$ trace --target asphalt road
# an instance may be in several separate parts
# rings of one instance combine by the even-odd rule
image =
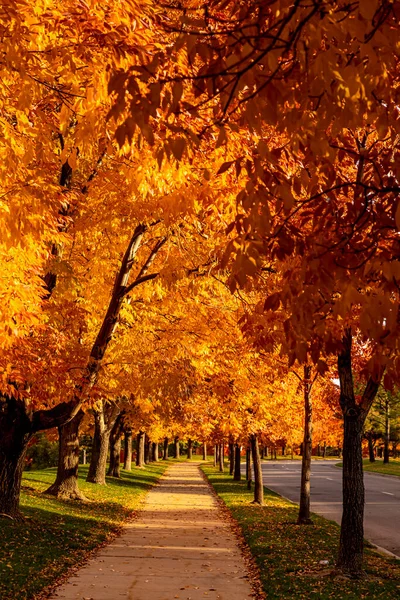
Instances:
[[[400,478],[382,476],[365,472],[364,477],[366,496],[365,516],[364,520],[365,538],[371,542],[395,554],[400,557]],[[312,461],[311,490],[311,510],[316,513],[340,523],[342,511],[342,472],[340,468],[335,467],[333,461],[319,461]],[[264,485],[291,500],[298,503],[300,494],[301,461],[284,460],[274,461],[265,460],[262,464]]]

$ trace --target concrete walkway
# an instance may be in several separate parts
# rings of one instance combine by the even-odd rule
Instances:
[[[254,598],[245,564],[230,526],[223,518],[211,490],[202,478],[198,465],[187,463],[173,463],[158,484],[148,494],[142,511],[137,519],[126,527],[124,533],[103,549],[51,596],[51,600],[118,600],[123,598],[131,600],[247,600]]]

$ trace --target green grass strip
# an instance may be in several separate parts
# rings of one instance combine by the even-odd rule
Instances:
[[[133,466],[132,472],[122,470],[122,479],[107,478],[107,486],[101,486],[85,482],[87,467],[80,468],[80,488],[91,502],[61,501],[41,493],[55,480],[56,469],[25,472],[23,480],[23,491],[21,497],[21,508],[26,520],[20,523],[2,518],[0,522],[0,599],[5,600],[27,600],[35,597],[46,587],[55,583],[69,568],[82,562],[92,550],[108,541],[117,532],[125,521],[133,517],[148,489],[154,485],[169,464],[165,462],[157,462],[140,469]]]
[[[229,474],[219,472],[211,465],[203,465],[203,470],[217,493],[222,499],[239,525],[246,541],[260,569],[261,581],[268,600],[279,599],[317,599],[358,600],[362,598],[392,600],[400,598],[400,561],[383,556],[368,547],[365,552],[365,562],[366,578],[360,581],[332,578],[330,572],[334,566],[338,547],[340,530],[337,524],[317,515],[313,515],[314,525],[300,526],[296,524],[298,510],[297,506],[265,488],[265,506],[261,507],[251,504],[253,496],[246,488],[246,481],[234,482]],[[319,561],[329,561],[327,566]]]

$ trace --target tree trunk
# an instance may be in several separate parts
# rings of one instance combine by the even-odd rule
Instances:
[[[131,471],[132,465],[132,429],[128,427],[125,431],[124,436],[124,470],[126,470]]]
[[[368,444],[369,460],[371,463],[375,462],[375,457],[374,446],[372,436],[370,433],[369,435],[367,435]]]
[[[142,468],[144,467],[144,463],[145,443],[145,433],[141,430],[137,435],[137,445],[136,462],[136,466]]]
[[[268,459],[269,453],[269,447],[267,446],[263,447],[265,448],[264,457],[266,459]]]
[[[205,441],[203,444],[203,460],[206,461],[207,459],[207,444]]]
[[[389,461],[389,453],[390,431],[390,416],[389,403],[390,402],[386,401],[385,406],[385,425],[384,444],[383,463],[388,465]]]
[[[300,501],[299,512],[297,524],[313,524],[310,515],[310,487],[311,465],[312,441],[312,411],[311,388],[311,383],[310,379],[311,373],[311,366],[305,365],[304,368],[303,383],[304,405],[304,437],[303,444],[302,465],[301,478]]]
[[[246,472],[247,490],[251,490],[252,479],[251,460],[251,449],[249,445],[246,449]]]
[[[233,443],[229,443],[229,456],[230,466],[229,471],[230,475],[233,475],[234,472],[235,456],[234,444]]]
[[[233,481],[239,481],[241,480],[240,461],[240,446],[237,442],[234,447],[235,453],[234,478],[233,476]]]
[[[110,462],[108,475],[118,478],[122,477],[121,476],[120,467],[121,441],[120,436],[113,444],[110,450]]]
[[[121,439],[123,429],[124,425],[123,420],[124,416],[124,412],[121,412],[116,419],[110,434],[110,457],[109,468],[107,474],[108,476],[112,476],[117,478],[121,478],[120,467]]]
[[[163,460],[168,460],[168,451],[169,441],[168,437],[166,437],[164,438],[163,449]]]
[[[188,439],[188,458],[189,460],[192,459],[192,446],[193,444],[192,439]]]
[[[222,442],[219,446],[219,470],[220,472],[224,472],[224,445]]]
[[[79,428],[85,413],[81,409],[70,422],[58,428],[59,438],[59,448],[57,473],[55,482],[44,492],[47,494],[53,495],[60,499],[76,500],[85,501],[87,500],[83,493],[79,490],[78,482],[79,448]]]
[[[31,424],[26,414],[26,410],[23,401],[2,398],[0,406],[0,516],[6,515],[12,518],[22,518],[19,508],[20,489],[25,455],[31,435]]]
[[[282,456],[285,456],[286,452],[286,447],[284,444],[282,447]]]
[[[158,443],[154,442],[153,441],[151,450],[152,460],[153,462],[157,462],[159,460],[158,453]]]
[[[120,412],[119,408],[116,404],[102,400],[93,411],[94,415],[94,421],[95,425],[93,442],[91,459],[88,474],[86,481],[102,485],[106,485],[106,471],[109,442],[111,431]]]
[[[174,457],[175,459],[179,459],[180,457],[179,437],[177,435],[174,439]]]
[[[217,446],[218,445],[214,444],[214,449],[213,462],[213,466],[216,467],[217,465]]]
[[[263,481],[261,461],[258,442],[257,434],[253,434],[250,436],[251,446],[251,450],[254,469],[254,502],[260,505],[264,505],[264,494]]]
[[[145,434],[144,451],[144,460],[145,464],[149,464],[150,460],[150,450],[151,442],[147,434]]]
[[[323,451],[323,457],[325,460],[326,456],[326,452],[327,448],[326,442],[324,442]]]
[[[356,402],[352,374],[351,352],[352,340],[351,329],[347,329],[343,338],[343,348],[338,357],[338,368],[340,384],[340,396],[339,400],[344,419],[343,466],[342,472],[343,482],[343,508],[337,569],[355,578],[362,576],[363,550],[364,488],[363,475],[362,450],[362,432],[365,419],[378,390],[383,371],[380,372],[377,379],[369,378],[360,402]]]
[[[343,462],[343,510],[338,561],[336,566],[357,577],[362,573],[363,551],[363,540],[364,532],[363,528],[364,508],[364,489],[362,459],[362,422],[358,415],[344,414],[344,423]]]

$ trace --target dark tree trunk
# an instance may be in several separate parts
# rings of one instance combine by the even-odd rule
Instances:
[[[107,480],[105,478],[110,431],[100,431],[100,427],[96,423],[96,416],[95,418],[95,427],[91,458],[87,479],[88,482],[105,485]]]
[[[111,431],[110,438],[110,457],[109,468],[107,474],[108,476],[112,476],[117,478],[121,478],[120,467],[121,439],[122,434],[124,425],[123,421],[124,413],[120,413],[115,421],[114,425]]]
[[[87,500],[83,493],[79,489],[78,483],[79,447],[79,428],[85,413],[81,409],[70,422],[58,428],[59,438],[59,445],[58,464],[56,480],[44,493],[53,495],[60,499],[78,500],[83,501]]]
[[[323,457],[325,460],[326,456],[326,452],[327,448],[326,442],[324,442],[323,451]]]
[[[286,447],[284,444],[282,447],[282,456],[285,456],[286,452]]]
[[[150,461],[150,454],[151,442],[147,434],[145,434],[145,438],[144,455],[144,460],[145,464],[148,464]]]
[[[88,482],[104,485],[106,484],[106,471],[108,450],[111,431],[120,412],[119,407],[113,403],[105,401],[101,401],[100,406],[93,410],[95,426],[94,433],[91,460],[87,477]]]
[[[163,449],[163,460],[168,460],[168,451],[169,441],[168,437],[166,437],[164,438]]]
[[[300,500],[299,512],[297,524],[313,524],[310,515],[310,487],[311,465],[312,441],[312,411],[311,388],[311,366],[304,365],[303,383],[304,405],[304,437],[303,444],[302,467],[301,477]]]
[[[343,508],[337,569],[353,577],[357,578],[363,575],[363,543],[364,491],[362,453],[362,434],[364,422],[379,387],[382,371],[377,379],[369,379],[360,402],[356,402],[352,374],[351,352],[352,340],[351,329],[347,329],[343,338],[343,348],[338,357],[338,368],[340,383],[340,405],[342,409],[344,420],[343,465],[342,473],[343,481]]]
[[[317,448],[317,456],[320,457],[321,455],[321,445],[322,444],[318,443]]]
[[[31,435],[31,424],[27,416],[23,401],[12,399],[1,399],[0,410],[0,517],[4,515],[14,518],[19,518],[22,516],[19,510],[19,502],[22,474],[24,466],[24,460],[27,448]]]
[[[249,445],[246,449],[246,472],[247,490],[251,490],[252,479],[251,458],[251,449]]]
[[[217,465],[217,446],[215,443],[214,445],[213,466],[216,467]]]
[[[363,553],[363,542],[364,532],[363,528],[364,508],[364,489],[362,459],[362,424],[360,416],[351,414],[344,415],[343,469],[343,510],[338,561],[337,566],[352,575],[358,576],[362,573]]]
[[[219,470],[220,472],[224,472],[224,445],[222,442],[219,446]]]
[[[192,439],[188,439],[188,458],[189,460],[192,459],[192,449],[193,444]]]
[[[389,463],[389,454],[390,432],[390,416],[389,403],[390,402],[386,401],[385,406],[385,423],[384,446],[383,461],[384,465]]]
[[[254,502],[262,506],[264,503],[264,493],[262,472],[261,461],[258,443],[258,439],[256,434],[252,434],[250,437],[251,445],[251,450],[254,469]]]
[[[141,430],[137,435],[137,445],[136,462],[136,466],[141,468],[144,467],[145,442],[145,433]]]
[[[207,444],[205,441],[203,444],[203,460],[206,461],[207,459]]]
[[[132,465],[132,430],[131,428],[127,428],[124,433],[124,470],[126,470],[131,471]]]
[[[239,481],[241,480],[240,461],[240,446],[237,442],[234,447],[235,453],[235,455],[234,478],[233,476],[234,481]]]
[[[367,436],[368,444],[369,460],[371,463],[375,462],[375,455],[373,439],[371,434],[368,434]]]
[[[179,460],[180,456],[179,437],[175,436],[174,441],[174,458]]]
[[[230,466],[229,471],[230,475],[233,475],[234,471],[235,460],[235,456],[234,443],[229,443],[229,456]]]
[[[151,453],[151,457],[153,462],[157,462],[159,460],[158,453],[158,443],[154,442],[152,444]]]
[[[109,469],[107,475],[119,478],[121,477],[120,466],[121,441],[120,436],[118,439],[116,439],[110,448],[110,460]]]

